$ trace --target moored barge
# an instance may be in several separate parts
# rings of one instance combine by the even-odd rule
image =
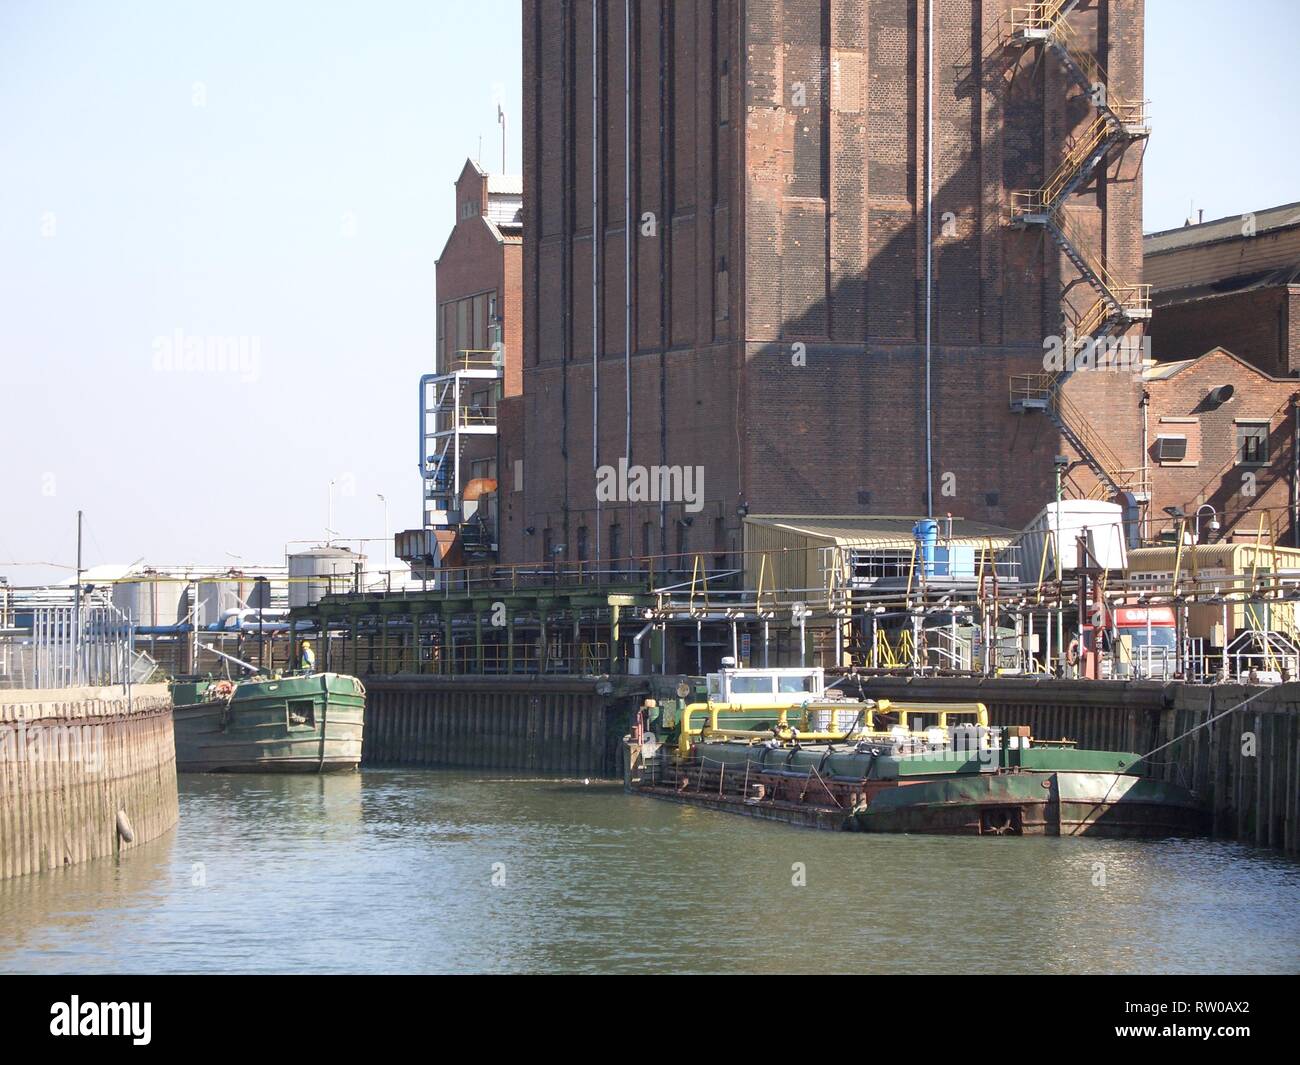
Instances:
[[[709,677],[710,700],[686,707],[671,743],[641,725],[625,742],[625,784],[632,793],[812,827],[863,832],[995,835],[1090,835],[1120,837],[1157,837],[1204,834],[1208,826],[1204,802],[1186,788],[1150,776],[1138,754],[1077,749],[1070,741],[1037,741],[1024,726],[992,728],[983,704],[921,703],[835,699],[823,689],[820,671],[726,669]]]
[[[174,725],[178,772],[296,772],[317,773],[355,770],[360,765],[366,689],[358,679],[346,675],[323,673],[230,682],[182,682],[173,685]]]

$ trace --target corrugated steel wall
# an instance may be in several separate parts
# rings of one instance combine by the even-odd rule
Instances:
[[[129,701],[116,689],[69,689],[64,692],[6,692],[0,702],[0,878],[8,878],[114,854],[156,838],[177,824],[178,806],[171,699],[167,685],[138,686]],[[127,843],[118,832],[118,813],[125,813],[133,840]]]
[[[619,742],[628,729],[634,702],[613,700],[596,692],[596,682],[577,679],[552,682],[430,677],[373,678],[367,681],[367,700],[362,763],[495,770],[509,770],[616,778],[621,772]]]

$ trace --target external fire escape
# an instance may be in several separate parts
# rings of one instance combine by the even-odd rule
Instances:
[[[486,527],[485,513],[466,514],[466,502],[477,502],[472,480],[468,485],[463,480],[462,459],[465,443],[471,437],[497,435],[496,401],[504,371],[498,351],[457,351],[445,373],[424,375],[420,381],[420,453],[424,490],[425,527],[456,530],[467,554],[489,553],[494,550],[494,531]],[[486,404],[472,397],[486,391],[489,397]]]
[[[1123,102],[1110,86],[1106,72],[1069,25],[1068,16],[1080,0],[1046,0],[1012,11],[1009,47],[1043,46],[1057,56],[1073,80],[1081,86],[1097,110],[1096,117],[1069,147],[1062,163],[1041,188],[1012,193],[1009,224],[1019,228],[1042,226],[1095,293],[1095,300],[1080,313],[1069,300],[1062,303],[1066,337],[1077,343],[1121,334],[1133,323],[1151,318],[1150,286],[1121,280],[1112,273],[1101,254],[1090,248],[1066,213],[1068,200],[1089,181],[1108,158],[1149,134],[1146,103]],[[1066,364],[1058,371],[1014,376],[1011,383],[1011,407],[1016,411],[1044,410],[1099,480],[1094,496],[1128,494],[1141,504],[1150,498],[1144,470],[1125,468],[1082,413],[1064,395],[1063,387],[1073,371],[1068,343]]]

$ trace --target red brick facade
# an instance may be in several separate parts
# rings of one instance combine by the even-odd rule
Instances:
[[[488,394],[500,422],[502,401],[522,392],[522,222],[498,223],[488,216],[506,217],[506,210],[493,210],[494,199],[499,206],[502,195],[489,187],[498,180],[468,160],[455,184],[457,221],[436,264],[438,372],[446,372],[459,349],[490,349],[499,339],[503,353],[503,378],[498,389],[487,382],[472,387]],[[510,482],[502,479],[503,467],[499,436],[466,437],[461,454],[461,487],[478,474],[498,479],[498,508]]]
[[[1223,528],[1212,536],[1208,531],[1209,511],[1201,515],[1202,543],[1235,535],[1254,537],[1263,514],[1265,527],[1281,545],[1298,546],[1291,514],[1295,449],[1295,400],[1300,397],[1300,380],[1269,376],[1221,348],[1190,362],[1154,368],[1146,383],[1148,454],[1152,470],[1152,532],[1172,527],[1164,508],[1179,505],[1190,518],[1205,503],[1213,507]],[[1243,461],[1241,435],[1254,425],[1267,426],[1267,455],[1260,462]],[[1160,462],[1157,441],[1161,435],[1187,439],[1187,458],[1174,462]],[[1220,403],[1210,393],[1224,385],[1232,385],[1232,398]]]
[[[1149,329],[1156,357],[1162,361],[1191,358],[1213,346],[1224,347],[1266,373],[1278,376],[1300,375],[1300,285],[1288,285],[1206,297],[1156,307]]]
[[[723,560],[740,546],[741,513],[921,514],[926,504],[925,299],[926,6],[904,0],[632,0],[631,130],[624,129],[624,2],[597,2],[597,197],[593,220],[592,15],[590,0],[524,0],[524,161],[526,211],[522,420],[527,449],[519,525],[535,532],[515,542],[519,560],[541,558],[543,538],[585,554],[702,552]],[[1012,1],[938,0],[934,44],[933,490],[935,511],[1016,527],[1031,518],[1051,493],[1054,456],[1067,448],[1047,416],[1010,412],[1010,375],[1042,370],[1044,338],[1060,332],[1062,292],[1081,306],[1094,297],[1042,229],[1014,230],[1003,223],[1010,190],[1038,187],[1057,166],[1067,140],[1096,117],[1094,108],[1052,55],[1000,46]],[[1139,279],[1142,255],[1140,148],[1114,157],[1071,202],[1069,213],[1120,278]],[[1086,0],[1069,18],[1079,38],[1096,49],[1117,93],[1142,98],[1142,0]],[[597,516],[595,469],[624,457],[634,464],[704,467],[704,506],[603,503]],[[1083,412],[1106,421],[1115,453],[1139,465],[1141,386],[1136,374],[1076,374],[1069,393]],[[631,150],[631,307],[625,317],[625,139]],[[598,307],[596,379],[593,390],[593,304]]]

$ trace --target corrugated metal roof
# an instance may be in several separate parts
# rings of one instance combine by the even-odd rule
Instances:
[[[1153,291],[1153,306],[1157,309],[1182,304],[1214,299],[1267,289],[1283,287],[1300,283],[1300,264],[1292,264],[1249,274],[1234,276],[1216,281],[1193,286]]]
[[[523,180],[522,175],[489,174],[487,177],[489,194],[497,194],[523,196]]]
[[[1176,545],[1133,549],[1129,552],[1128,569],[1131,575],[1171,572],[1177,560],[1183,575],[1191,574],[1193,563],[1198,570],[1226,568],[1230,575],[1248,572],[1253,564],[1262,569],[1270,569],[1275,558],[1279,570],[1292,570],[1300,565],[1300,549],[1262,544],[1237,542],[1212,544],[1184,545],[1180,555]]]
[[[745,518],[746,523],[778,528],[807,537],[831,541],[841,546],[886,546],[896,544],[910,544],[914,538],[912,529],[923,517],[891,516],[802,516],[752,515]],[[1003,547],[1013,541],[1018,532],[993,525],[961,518],[952,518],[952,542],[983,545],[991,540],[993,547]],[[947,518],[939,518],[940,538],[947,539]]]
[[[1149,234],[1144,237],[1144,255],[1151,255],[1219,241],[1244,238],[1242,231],[1243,215],[1234,215],[1207,222]],[[1300,201],[1254,213],[1256,235],[1272,230],[1300,225]]]

